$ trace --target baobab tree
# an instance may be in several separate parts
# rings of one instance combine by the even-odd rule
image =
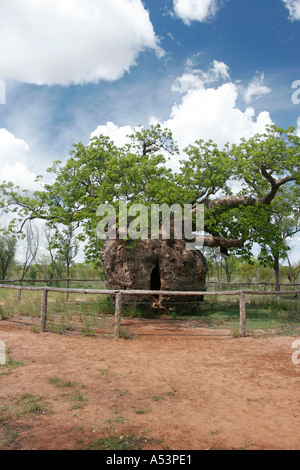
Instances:
[[[193,207],[202,203],[205,209],[204,246],[218,247],[225,256],[231,249],[246,257],[252,256],[251,250],[255,242],[268,243],[275,238],[283,249],[285,241],[279,240],[280,228],[275,224],[270,232],[270,218],[284,191],[289,194],[289,202],[286,211],[292,213],[294,206],[299,206],[300,158],[300,140],[293,127],[286,130],[271,126],[263,133],[233,145],[227,144],[221,150],[211,141],[198,140],[185,149],[178,172],[173,172],[167,159],[179,158],[178,149],[170,131],[157,125],[147,129],[138,126],[130,137],[130,143],[119,148],[107,137],[102,135],[91,140],[87,146],[82,143],[75,144],[66,163],[56,161],[49,170],[55,182],[49,184],[45,183],[42,191],[37,191],[31,198],[9,183],[3,183],[0,188],[2,196],[2,206],[6,211],[17,210],[23,226],[31,219],[42,219],[53,224],[64,224],[67,228],[71,223],[74,228],[82,227],[78,239],[85,242],[86,259],[100,263],[100,255],[104,241],[97,237],[96,228],[98,223],[97,208],[108,201],[117,209],[120,196],[126,197],[128,208],[138,203],[149,207],[153,204],[189,204]],[[233,181],[237,182],[239,189],[233,193]]]

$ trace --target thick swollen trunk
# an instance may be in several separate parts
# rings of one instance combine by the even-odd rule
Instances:
[[[185,240],[149,240],[139,240],[134,248],[130,246],[130,242],[119,240],[108,240],[104,243],[101,255],[103,271],[105,276],[106,286],[109,290],[133,290],[152,291],[156,293],[152,295],[144,294],[122,295],[122,303],[131,309],[133,305],[143,310],[149,310],[165,312],[172,311],[188,314],[195,313],[203,296],[177,296],[159,295],[159,291],[174,291],[201,292],[205,291],[205,285],[207,270],[206,261],[203,255],[197,250],[187,250]]]

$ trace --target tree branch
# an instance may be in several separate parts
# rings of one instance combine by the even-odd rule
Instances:
[[[204,246],[211,247],[219,247],[227,249],[232,248],[241,248],[245,245],[243,240],[239,240],[229,239],[219,236],[204,236]]]
[[[207,205],[207,209],[214,209],[215,213],[218,214],[225,212],[229,209],[233,209],[236,208],[241,205],[245,206],[249,206],[254,205],[257,203],[257,199],[252,197],[253,196],[227,196],[211,201],[209,201]]]

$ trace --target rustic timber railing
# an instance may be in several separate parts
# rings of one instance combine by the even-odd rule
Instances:
[[[211,281],[206,281],[206,284],[211,285],[213,285],[216,292],[218,285],[222,290],[223,286],[231,287],[229,286],[263,286],[264,290],[265,291],[266,291],[268,286],[275,287],[290,287],[293,291],[296,287],[300,287],[300,283],[293,282],[287,283],[278,283],[262,281],[258,282],[254,282],[246,281],[248,282],[240,281],[233,281],[235,282],[229,281],[218,281],[215,280]]]
[[[251,290],[223,291],[219,292],[215,291],[212,292],[208,291],[199,292],[191,291],[156,291],[152,290],[148,291],[144,290],[106,290],[62,288],[45,286],[41,287],[16,286],[3,284],[0,284],[0,288],[5,289],[14,289],[20,291],[39,291],[42,293],[41,304],[40,329],[41,332],[46,332],[48,293],[51,292],[84,294],[105,295],[111,295],[115,296],[115,321],[114,334],[115,338],[120,338],[120,332],[122,309],[122,295],[131,296],[129,295],[158,296],[192,296],[239,296],[240,302],[240,327],[239,332],[241,337],[246,337],[246,295],[255,295],[282,296],[294,294],[300,294],[300,290],[286,291],[255,291]]]
[[[229,281],[207,280],[206,283],[208,285],[213,285],[215,291],[217,290],[217,286],[221,287],[226,286],[226,287],[235,286],[263,286],[266,291],[268,286],[271,286],[289,287],[293,290],[296,286],[300,287],[300,283],[294,282],[284,283],[280,283],[261,281],[257,282],[253,281]],[[1,284],[16,284],[21,285],[24,283],[33,283],[31,284],[44,283],[49,284],[62,282],[71,283],[83,282],[104,283],[104,279],[94,278],[86,279],[74,278],[60,278],[58,279],[54,278],[52,279],[16,279],[0,280]]]
[[[244,286],[254,286],[263,287],[264,297],[265,301],[268,294],[266,294],[268,287],[275,287],[276,291],[280,291],[281,288],[285,289],[288,286],[295,295],[296,288],[300,288],[300,284],[292,281],[289,283],[278,283],[262,281],[257,282],[243,281],[225,281],[209,280],[205,282],[207,286],[211,286],[213,291],[216,293],[218,290],[223,291],[224,285],[229,291],[232,287],[236,290],[241,290],[237,288],[239,287],[243,290]],[[98,282],[104,284],[104,280],[97,278],[89,279],[63,278],[57,279],[23,279],[1,280],[0,282],[3,284],[18,284],[19,287],[27,283],[34,284],[43,283],[47,285],[57,284],[62,282],[66,282],[66,289],[69,289],[71,283],[83,283],[87,282],[96,283]],[[18,300],[21,301],[21,290],[19,290],[18,296]],[[66,290],[66,298],[68,301],[69,294]]]

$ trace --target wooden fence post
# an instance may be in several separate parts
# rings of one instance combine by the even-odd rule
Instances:
[[[44,333],[46,330],[47,312],[47,305],[48,293],[47,289],[44,288],[42,291],[41,310],[40,331]]]
[[[122,302],[122,296],[121,292],[117,292],[116,294],[115,305],[115,328],[114,332],[115,334],[115,338],[119,339],[120,337],[120,326],[121,322]]]
[[[244,292],[240,292],[240,336],[246,337],[246,296]]]

